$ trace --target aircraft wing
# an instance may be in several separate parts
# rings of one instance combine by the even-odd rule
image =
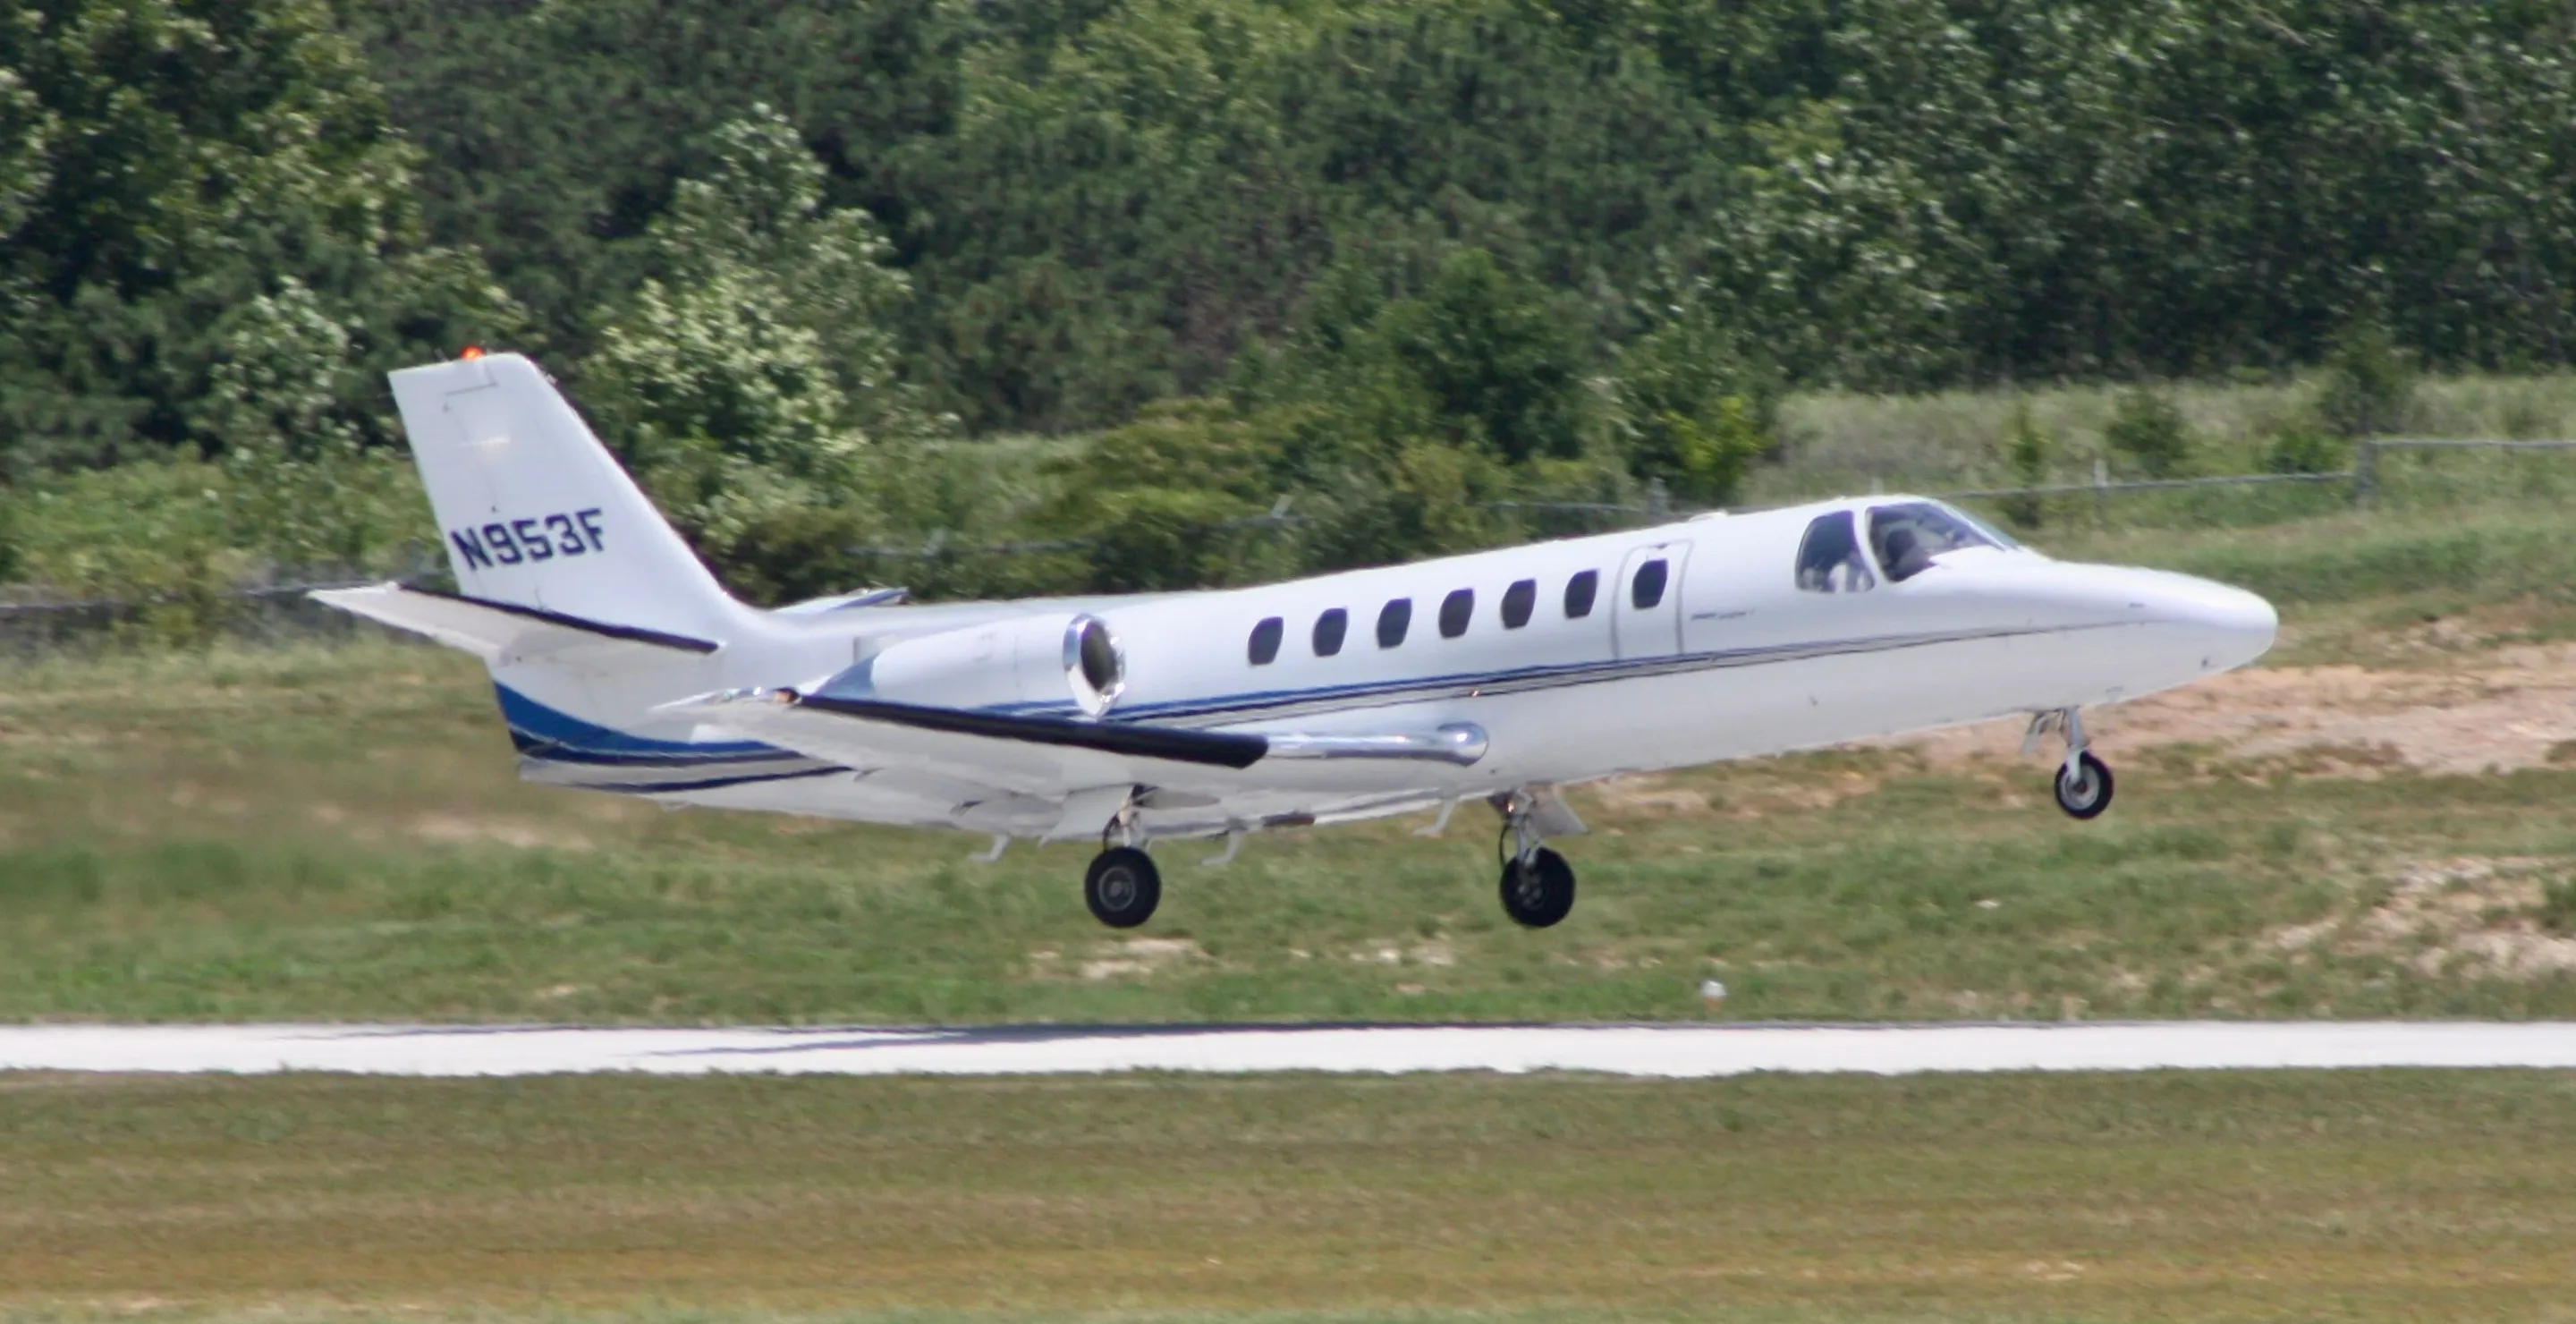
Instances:
[[[496,664],[540,660],[576,664],[611,659],[630,662],[657,654],[673,658],[702,656],[719,650],[717,642],[594,621],[541,609],[386,583],[367,587],[315,591],[311,596],[327,605],[421,635]]]
[[[1280,760],[1361,759],[1472,765],[1486,752],[1486,734],[1468,723],[1428,731],[1349,735],[1221,731],[932,707],[868,699],[799,694],[791,689],[751,689],[699,696],[662,709],[812,757],[856,768],[902,765],[1029,795],[1059,797],[1072,791],[1105,786],[1258,784],[1257,767]]]

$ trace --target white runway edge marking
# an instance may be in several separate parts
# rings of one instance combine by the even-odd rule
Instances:
[[[325,1072],[458,1077],[600,1072],[1002,1075],[1139,1071],[1397,1073],[1431,1071],[1571,1071],[1636,1077],[1699,1078],[1758,1072],[1899,1074],[1949,1072],[2308,1068],[2576,1068],[2576,1023],[2184,1023],[1849,1026],[1704,1025],[1516,1026],[1032,1026],[957,1028],[729,1028],[707,1029],[317,1025],[0,1027],[0,1070],[203,1073]]]

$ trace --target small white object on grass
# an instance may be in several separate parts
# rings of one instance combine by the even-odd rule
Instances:
[[[1700,994],[1704,1002],[1712,1006],[1723,1002],[1727,993],[1726,987],[1722,982],[1714,979],[1703,980],[1700,986]]]

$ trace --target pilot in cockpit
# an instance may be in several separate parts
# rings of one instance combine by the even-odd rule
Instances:
[[[1950,507],[1935,502],[1910,502],[1875,507],[1869,513],[1870,537],[1889,582],[1902,583],[1933,567],[1939,556],[1969,548],[2012,548],[2008,537]]]
[[[2006,535],[1954,508],[1935,502],[1912,501],[1874,507],[1867,513],[1870,544],[1889,583],[1904,583],[1934,566],[1939,556],[1969,548],[2014,549],[2017,545]],[[1855,513],[1847,510],[1822,514],[1811,523],[1799,548],[1796,580],[1800,590],[1827,593],[1857,593],[1876,588],[1877,577],[1859,539]]]

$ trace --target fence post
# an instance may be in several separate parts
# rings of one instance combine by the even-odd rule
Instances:
[[[1659,524],[1668,520],[1670,505],[1669,494],[1662,478],[1651,479],[1647,488],[1647,511],[1650,523]]]
[[[2108,484],[2107,461],[2098,455],[2093,461],[2092,468],[2097,525],[2107,525],[2107,492]]]
[[[2368,505],[2375,494],[2377,458],[2380,449],[2377,443],[2366,440],[2359,443],[2356,450],[2353,474],[2353,502],[2357,505]]]

